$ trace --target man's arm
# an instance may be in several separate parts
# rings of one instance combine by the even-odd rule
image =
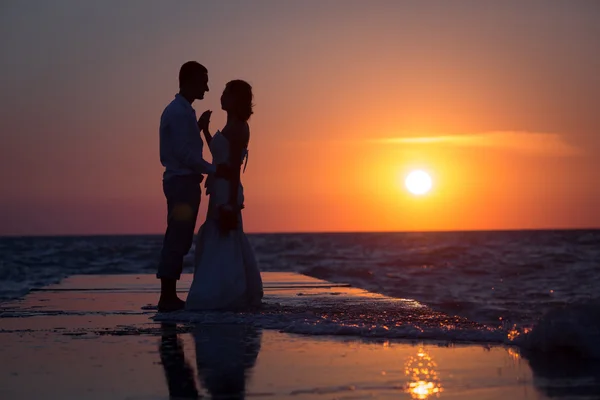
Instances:
[[[201,174],[211,174],[216,172],[216,167],[202,158],[202,150],[203,146],[198,127],[195,120],[184,114],[171,114],[169,120],[169,130],[172,137],[173,148],[175,155],[180,162],[197,172]]]

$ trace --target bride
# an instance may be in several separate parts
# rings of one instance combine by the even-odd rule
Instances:
[[[252,113],[252,88],[246,81],[234,80],[227,83],[221,98],[222,109],[227,112],[227,122],[222,131],[217,131],[212,137],[208,128],[208,118],[204,119],[201,127],[213,157],[213,164],[227,163],[232,170],[232,174],[228,179],[209,176],[206,182],[207,193],[210,197],[206,219],[198,231],[195,254],[195,269],[192,284],[184,307],[188,310],[211,310],[238,309],[260,305],[263,294],[262,281],[253,250],[243,230],[241,211],[244,201],[243,187],[240,178],[241,163],[247,158],[250,133],[248,121]]]

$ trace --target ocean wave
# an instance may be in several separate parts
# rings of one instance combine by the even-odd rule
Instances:
[[[598,298],[597,288],[600,284],[600,277],[597,273],[597,260],[600,255],[600,233],[596,231],[525,231],[515,232],[376,233],[260,234],[248,235],[262,271],[291,271],[356,287],[398,298],[413,298],[438,311],[458,315],[494,327],[504,324],[530,326],[551,310],[574,303],[588,303]],[[31,289],[54,283],[73,274],[155,273],[162,240],[161,235],[151,236],[117,236],[26,238],[0,238],[0,301],[23,296]],[[184,272],[193,272],[192,253],[184,259]]]
[[[577,304],[559,307],[545,314],[533,327],[528,333],[518,340],[518,344],[526,351],[531,354],[537,354],[541,353],[566,356],[581,359],[591,359],[600,360],[600,301],[591,303]]]
[[[395,306],[393,302],[374,301],[370,304],[344,306],[342,302],[328,305],[284,306],[273,304],[267,305],[262,311],[253,313],[225,312],[202,312],[182,311],[156,314],[152,319],[158,322],[186,323],[191,324],[242,324],[289,333],[319,336],[319,335],[352,336],[366,338],[448,341],[453,342],[511,343],[509,331],[499,328],[491,328],[457,317],[452,317],[434,312],[426,307],[408,309],[403,306]]]

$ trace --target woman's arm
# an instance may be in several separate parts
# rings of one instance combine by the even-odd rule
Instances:
[[[212,140],[212,136],[207,126],[206,128],[202,129],[202,131],[204,135],[206,142],[210,150],[210,144]]]
[[[241,123],[238,125],[232,126],[228,133],[224,131],[224,135],[228,138],[230,147],[230,156],[232,171],[232,175],[230,180],[229,203],[235,209],[239,208],[238,200],[240,180],[243,153],[247,146],[248,145],[250,132],[247,123]]]
[[[208,146],[210,146],[210,143],[212,139],[212,136],[209,130],[210,117],[213,111],[207,110],[201,116],[198,120],[198,127],[201,132],[203,132],[206,141]]]

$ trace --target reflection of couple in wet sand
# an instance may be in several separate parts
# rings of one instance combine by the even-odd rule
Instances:
[[[246,325],[235,325],[197,325],[192,333],[195,345],[197,371],[199,380],[211,397],[241,399],[245,397],[246,380],[250,371],[254,367],[261,345],[262,332],[257,328]],[[159,349],[160,355],[166,378],[170,396],[176,398],[200,398],[201,396],[197,387],[193,367],[186,361],[182,341],[177,335],[176,324],[164,323],[160,326],[162,334]]]
[[[198,386],[193,366],[186,360],[182,341],[178,336],[176,325],[171,323],[162,323],[161,328],[162,335],[159,346],[159,350],[170,396],[174,398],[200,398],[204,390],[212,398],[245,399],[247,380],[254,367],[261,347],[262,329],[246,325],[197,325],[192,333],[194,339],[197,375],[203,391]],[[538,354],[523,354],[523,358],[529,363],[533,373],[533,383],[537,390],[550,398],[600,398],[600,368],[598,363],[559,357],[555,354],[551,359]],[[407,359],[404,366],[405,376],[404,391],[410,398],[423,400],[442,396],[448,390],[442,390],[442,383],[437,371],[437,366],[433,358],[420,346],[416,353]]]

